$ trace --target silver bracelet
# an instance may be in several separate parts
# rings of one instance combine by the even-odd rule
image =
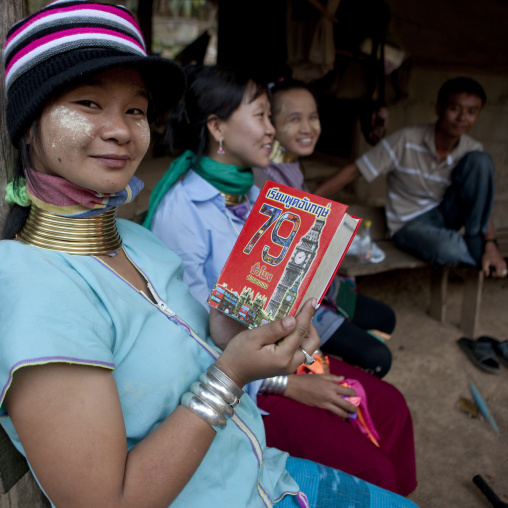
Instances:
[[[288,381],[288,376],[275,376],[275,377],[264,379],[262,384],[258,392],[262,394],[273,395],[282,395],[285,391],[287,387]]]
[[[207,374],[212,376],[219,381],[230,391],[239,399],[241,398],[244,393],[244,391],[240,388],[223,372],[213,364],[207,368]]]
[[[230,404],[227,403],[221,396],[217,394],[203,383],[201,382],[194,382],[191,386],[190,391],[213,408],[227,419],[233,417],[234,411]]]
[[[227,422],[225,417],[216,410],[194,394],[190,392],[186,392],[182,397],[181,404],[191,410],[195,414],[211,426],[217,432],[225,427]]]
[[[202,373],[199,380],[204,384],[210,389],[218,395],[228,404],[233,408],[240,402],[240,399],[233,394],[226,386],[214,377],[207,373]]]
[[[200,376],[199,381],[194,382],[191,386],[189,391],[182,396],[181,403],[210,425],[217,431],[223,429],[227,423],[227,419],[231,418],[234,414],[234,408],[240,401],[240,399],[244,392],[225,374],[212,363],[205,373]]]

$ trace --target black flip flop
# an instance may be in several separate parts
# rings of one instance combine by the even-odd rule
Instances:
[[[480,342],[490,343],[500,362],[508,368],[508,340],[500,341],[492,337],[486,336],[481,336],[477,339],[479,343]]]
[[[477,367],[487,373],[500,374],[501,369],[496,357],[493,346],[490,342],[484,341],[479,342],[468,338],[463,337],[457,341],[459,346],[472,362]]]

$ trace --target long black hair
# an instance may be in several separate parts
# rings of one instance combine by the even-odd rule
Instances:
[[[30,174],[25,170],[34,167],[33,160],[34,147],[37,147],[39,154],[41,146],[40,120],[38,117],[32,124],[30,131],[30,143],[27,143],[23,136],[18,143],[18,162],[15,167],[12,176],[12,182],[15,192],[21,188],[23,179],[30,179]],[[18,204],[12,204],[3,225],[1,239],[13,239],[22,228],[28,217],[31,206],[22,206]],[[44,153],[40,154],[44,159]],[[31,182],[34,186],[36,182]]]
[[[267,93],[267,89],[264,84],[241,72],[237,72],[231,69],[218,66],[205,66],[191,65],[184,68],[187,78],[187,88],[183,100],[170,114],[165,135],[165,140],[172,152],[178,149],[190,149],[196,154],[198,159],[202,156],[207,154],[209,149],[209,138],[207,123],[214,116],[222,120],[227,120],[240,106],[250,84],[254,85],[252,96],[249,101],[253,101],[263,93]]]

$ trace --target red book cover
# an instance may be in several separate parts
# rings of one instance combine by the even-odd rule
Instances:
[[[362,220],[348,215],[346,205],[267,180],[254,205],[231,253],[208,299],[208,304],[252,328],[288,315],[295,315],[303,303],[313,296],[321,301],[347,250]]]

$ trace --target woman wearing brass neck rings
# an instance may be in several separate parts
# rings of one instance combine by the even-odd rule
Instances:
[[[301,349],[312,351],[319,342],[310,324],[316,301],[308,301],[301,314],[255,331],[236,332],[233,321],[214,313],[210,317],[189,294],[181,276],[181,261],[143,227],[116,218],[116,207],[132,199],[143,184],[133,176],[150,143],[149,120],[175,103],[184,91],[185,76],[179,67],[170,61],[147,56],[140,31],[132,15],[124,7],[81,1],[59,0],[14,25],[8,35],[5,50],[8,131],[14,144],[20,148],[21,162],[6,192],[11,208],[0,244],[0,323],[0,422],[17,448],[26,456],[36,477],[53,506],[93,507],[238,506],[307,506],[305,494],[285,467],[292,459],[280,451],[267,448],[260,413],[240,388],[253,380],[292,371],[305,359]],[[210,337],[232,338],[227,348],[219,354]]]

